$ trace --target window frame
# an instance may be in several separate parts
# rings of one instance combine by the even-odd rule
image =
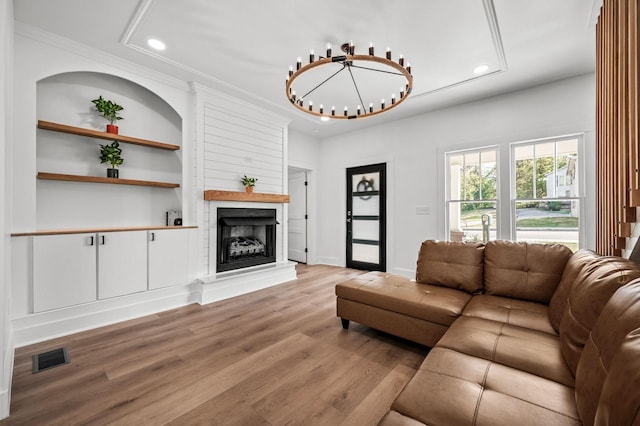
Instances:
[[[444,152],[444,177],[445,185],[444,189],[445,207],[445,213],[444,217],[445,227],[445,241],[451,241],[450,213],[450,208],[453,203],[462,203],[466,202],[471,203],[495,203],[496,219],[494,223],[496,238],[501,238],[501,197],[501,149],[500,145],[489,145],[478,147],[448,151]],[[451,188],[450,184],[451,178],[450,171],[451,171],[449,158],[456,155],[479,154],[487,151],[492,151],[495,153],[496,175],[496,199],[490,199],[471,200],[459,199],[451,199]],[[480,164],[480,171],[482,170],[481,163]]]
[[[586,235],[585,229],[586,213],[586,196],[585,163],[584,134],[578,133],[557,136],[509,143],[509,183],[510,193],[509,197],[510,215],[510,239],[517,242],[516,206],[518,202],[569,201],[578,201],[578,210],[579,214],[578,223],[578,249],[585,247]],[[571,197],[558,197],[556,193],[554,198],[536,198],[535,176],[532,198],[517,199],[516,178],[516,160],[515,152],[516,148],[530,145],[531,146],[548,143],[555,143],[576,138],[577,142],[577,157],[576,161],[578,172],[578,189],[576,195]],[[557,188],[558,178],[556,163],[557,159],[557,153],[554,157],[555,184]]]

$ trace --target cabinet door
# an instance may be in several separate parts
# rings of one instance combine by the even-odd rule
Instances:
[[[147,290],[147,254],[146,231],[132,231],[130,232],[122,232],[102,233],[98,235],[98,298],[103,299]]]
[[[67,235],[33,236],[33,297],[34,313],[89,302],[96,300],[96,234],[72,234]]]
[[[187,282],[189,277],[189,234],[188,230],[175,229],[177,230],[171,230],[149,231],[149,268],[148,272],[149,280],[149,289],[155,289],[172,285],[181,284]]]

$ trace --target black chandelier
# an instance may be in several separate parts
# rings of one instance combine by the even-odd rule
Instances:
[[[383,58],[375,55],[373,44],[369,46],[368,54],[355,54],[355,46],[352,42],[342,44],[341,49],[344,54],[332,56],[331,44],[327,45],[326,56],[316,59],[313,49],[309,55],[309,63],[303,65],[300,57],[297,61],[296,67],[290,66],[286,82],[286,95],[293,106],[306,113],[319,117],[324,120],[337,119],[353,119],[372,116],[391,110],[406,100],[412,90],[413,80],[410,63],[405,64],[404,55],[400,55],[397,62],[392,61],[391,51],[388,47]],[[380,99],[380,103],[370,101],[367,107],[364,101],[352,69],[402,76],[406,80],[400,89],[398,98],[392,92],[389,103],[384,98]],[[311,95],[317,90],[345,71],[348,73],[355,89],[354,94],[357,104],[352,105],[352,110],[346,105],[341,113],[336,112],[335,104],[325,103],[332,107],[327,110],[322,102],[315,110]],[[318,82],[314,82],[306,92],[299,96],[294,88],[294,82],[303,74],[318,67],[339,65],[338,69],[329,76]]]

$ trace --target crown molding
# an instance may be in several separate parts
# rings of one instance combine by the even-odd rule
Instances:
[[[107,66],[113,67],[125,72],[134,74],[140,78],[149,79],[162,84],[187,92],[189,92],[189,83],[185,81],[159,72],[150,68],[145,67],[114,55],[94,48],[86,45],[15,20],[15,34],[57,48],[93,61],[99,62]]]

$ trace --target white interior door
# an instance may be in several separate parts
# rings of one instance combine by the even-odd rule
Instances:
[[[299,262],[307,263],[307,188],[306,184],[307,180],[307,175],[306,171],[290,171],[288,181],[290,200],[288,214],[288,259]]]

